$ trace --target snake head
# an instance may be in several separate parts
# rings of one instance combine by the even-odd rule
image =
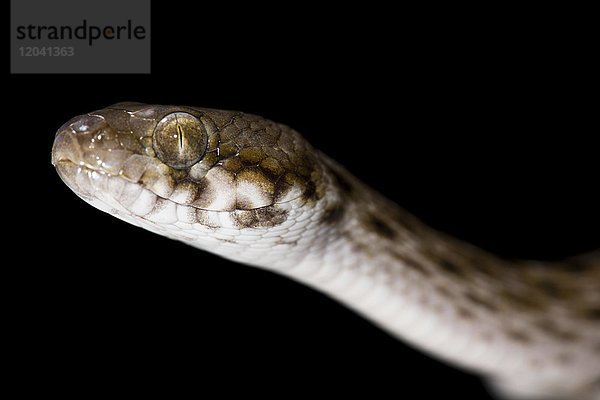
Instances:
[[[78,195],[98,208],[122,217],[127,215],[157,223],[198,223],[209,226],[222,226],[224,218],[238,228],[267,226],[283,222],[283,210],[289,210],[289,205],[315,203],[323,196],[322,174],[315,153],[299,134],[287,127],[257,116],[235,112],[177,106],[148,105],[139,103],[119,103],[109,107],[73,118],[58,129],[52,151],[52,162],[64,182]]]

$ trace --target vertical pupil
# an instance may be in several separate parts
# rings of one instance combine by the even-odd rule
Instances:
[[[198,118],[190,114],[179,112],[165,115],[156,125],[153,132],[153,148],[158,158],[167,165],[175,169],[184,169],[189,167],[201,159],[206,150],[208,139],[208,135],[201,122]]]
[[[178,123],[177,125],[177,135],[180,149],[184,148],[183,147],[183,131],[180,125]]]

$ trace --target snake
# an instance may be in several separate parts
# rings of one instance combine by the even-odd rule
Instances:
[[[600,251],[558,261],[507,260],[429,227],[346,171],[343,167],[312,146],[295,129],[252,114],[206,108],[123,102],[70,119],[56,133],[50,158],[63,182],[85,202],[126,222],[239,263],[272,271],[304,284],[335,299],[405,343],[451,365],[479,375],[496,397],[504,399],[539,399],[600,400]]]

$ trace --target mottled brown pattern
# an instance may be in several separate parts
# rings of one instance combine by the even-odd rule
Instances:
[[[592,307],[588,308],[583,308],[580,312],[580,317],[584,319],[593,322],[600,322],[600,307]]]
[[[539,312],[545,310],[548,305],[544,298],[538,296],[534,293],[528,292],[518,292],[513,289],[505,288],[499,292],[499,298],[506,303],[511,305],[512,308],[524,311],[532,311]]]
[[[466,308],[462,306],[458,306],[457,309],[457,314],[461,319],[470,320],[475,318],[475,314],[474,314]]]
[[[344,195],[349,196],[354,194],[355,189],[353,184],[345,177],[334,168],[330,168],[328,171],[334,180],[334,185],[340,189]]]
[[[456,297],[453,292],[452,292],[447,288],[443,286],[439,285],[435,285],[434,288],[440,296],[444,297],[446,299],[450,300],[454,300]]]
[[[275,206],[266,207],[252,210],[236,210],[232,215],[232,219],[238,228],[266,228],[278,225],[284,222],[287,218],[287,211]]]
[[[342,220],[346,211],[346,208],[343,203],[337,201],[336,203],[328,205],[325,210],[322,216],[321,215],[321,220],[324,224],[329,225],[333,225],[337,223]]]
[[[440,267],[446,272],[452,275],[463,277],[464,275],[462,268],[457,265],[453,262],[449,260],[445,259],[443,259],[438,262],[439,267]]]
[[[213,222],[209,215],[210,212],[192,207],[188,207],[187,209],[194,222],[202,225],[210,229],[218,228],[218,225]]]
[[[308,241],[316,261],[321,250],[329,257],[331,248],[345,252],[338,258],[326,258],[356,272],[378,277],[377,283],[400,289],[393,296],[403,296],[405,286],[411,293],[410,300],[432,316],[442,314],[460,321],[456,330],[477,327],[477,340],[491,347],[509,337],[513,342],[511,351],[522,350],[544,368],[550,365],[577,363],[584,353],[573,349],[600,353],[597,331],[600,327],[599,287],[600,265],[598,254],[555,263],[504,260],[429,228],[412,216],[367,187],[335,163],[313,149],[293,129],[257,116],[235,112],[176,106],[152,106],[130,103],[115,106],[76,118],[62,128],[64,135],[57,135],[55,152],[65,157],[53,160],[64,180],[83,197],[93,197],[93,190],[80,189],[72,180],[81,164],[85,169],[119,176],[152,191],[159,197],[152,211],[141,217],[149,220],[172,200],[187,206],[177,209],[187,239],[195,233],[185,224],[202,224],[192,229],[214,236],[228,248],[246,246],[219,230],[258,229],[267,234],[269,228],[288,222],[281,236],[269,234],[265,247],[271,246],[280,254],[301,249]],[[180,131],[177,124],[169,131],[157,132],[157,124],[173,113],[184,113],[193,132]],[[103,170],[98,157],[111,160],[104,152],[110,152],[117,166],[121,158],[125,160],[120,168]],[[539,339],[540,346],[554,346],[548,357],[525,348]],[[221,217],[229,217],[235,227],[221,227],[215,212]],[[184,150],[185,139],[199,138],[195,145]],[[169,143],[156,146],[156,137]],[[180,154],[194,153],[182,160]],[[296,222],[287,220],[300,216]],[[168,228],[160,227],[160,234]]]
[[[429,270],[419,262],[401,255],[394,251],[394,256],[408,268],[411,270],[416,272],[424,276],[431,276],[431,271]]]
[[[494,312],[498,312],[498,308],[495,304],[484,298],[479,295],[469,292],[465,294],[465,298],[474,305],[478,307],[486,309],[487,311]]]
[[[559,327],[554,321],[545,319],[537,322],[536,325],[540,330],[540,333],[550,335],[564,342],[575,342],[581,339],[575,332],[571,331],[573,330],[568,331],[564,328]]]
[[[525,332],[520,330],[513,329],[509,329],[505,331],[506,335],[511,339],[522,344],[529,344],[532,342],[532,338]]]
[[[381,219],[374,215],[370,214],[366,216],[364,223],[367,229],[386,239],[393,240],[396,236],[396,231],[385,222]]]
[[[320,197],[317,191],[317,187],[315,183],[311,180],[309,180],[309,181],[305,183],[305,189],[303,194],[302,197],[305,201],[316,202]]]
[[[563,280],[557,279],[552,280],[548,278],[539,280],[535,283],[538,289],[545,295],[553,299],[568,300],[577,297],[578,295],[576,288],[570,285]]]

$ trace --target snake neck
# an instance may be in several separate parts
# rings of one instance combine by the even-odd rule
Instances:
[[[599,295],[600,270],[595,258],[582,262],[572,262],[551,266],[530,262],[509,262],[431,229],[359,181],[334,162],[321,155],[324,173],[331,187],[324,198],[314,205],[310,216],[287,228],[278,246],[272,241],[263,247],[249,245],[229,258],[280,273],[309,285],[349,306],[392,334],[451,363],[510,382],[523,374],[536,381],[525,386],[558,393],[564,389],[566,397],[598,377],[597,364],[600,357]]]

